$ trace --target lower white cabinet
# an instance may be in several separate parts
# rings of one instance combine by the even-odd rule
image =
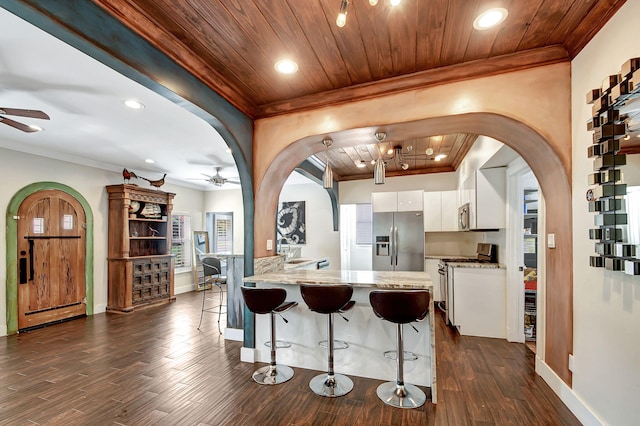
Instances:
[[[458,328],[461,335],[497,338],[506,338],[506,269],[498,268],[476,268],[455,267],[449,269],[449,284],[451,288],[453,309],[453,322]]]

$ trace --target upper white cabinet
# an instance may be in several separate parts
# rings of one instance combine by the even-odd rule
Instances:
[[[462,204],[469,203],[470,208],[469,217],[470,229],[498,229],[506,227],[506,167],[498,167],[496,168],[481,169],[476,171],[465,179],[460,190],[460,199]]]
[[[423,197],[424,203],[423,207],[424,213],[424,228],[425,232],[458,231],[457,215],[458,203],[458,193],[454,190],[446,191],[424,192]]]
[[[401,212],[404,211],[423,211],[423,191],[419,190],[415,190],[413,191],[401,191],[397,193],[398,201],[398,207],[397,211]]]
[[[371,194],[372,200],[372,210],[375,214],[375,212],[393,212],[397,211],[398,205],[397,192],[376,192]]]
[[[386,192],[375,192],[371,194],[372,198],[372,208],[373,212],[387,212],[410,211],[423,211],[423,192],[419,190],[414,191]]]

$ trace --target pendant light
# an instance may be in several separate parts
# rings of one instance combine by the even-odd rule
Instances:
[[[374,136],[378,143],[377,145],[378,157],[375,163],[374,168],[374,184],[378,185],[385,183],[385,164],[382,158],[380,150],[379,143],[386,138],[386,133],[382,132],[376,132]]]
[[[333,189],[333,173],[329,161],[328,154],[326,154],[325,160],[326,158],[325,168],[323,174],[323,189]],[[323,145],[328,149],[332,146],[333,141],[328,138],[322,141]]]
[[[342,0],[338,16],[336,20],[336,25],[341,28],[345,26],[346,22],[346,18],[348,10],[349,2],[348,0]]]

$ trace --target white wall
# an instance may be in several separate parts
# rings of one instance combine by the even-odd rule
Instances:
[[[640,56],[640,49],[636,28],[640,14],[640,1],[627,1],[613,18],[572,62],[573,212],[574,333],[574,357],[573,390],[603,423],[614,425],[629,425],[638,423],[638,396],[640,392],[640,278],[589,267],[587,258],[594,253],[594,242],[588,239],[587,230],[594,227],[594,214],[588,212],[584,194],[587,189],[587,175],[592,172],[592,160],[587,159],[587,148],[592,142],[592,132],[586,131],[586,123],[591,115],[591,106],[585,103],[587,91],[600,86],[603,79],[618,72],[622,64],[628,59]]]
[[[68,185],[83,195],[91,207],[94,217],[94,313],[102,312],[106,309],[107,299],[107,266],[108,200],[105,185],[123,183],[121,174],[114,172],[88,167],[0,148],[0,210],[5,213],[10,199],[22,188],[35,182],[50,181]],[[0,222],[0,335],[6,334],[6,252],[6,214],[1,214]],[[202,191],[166,184],[161,190],[177,193],[174,202],[174,210],[186,212],[202,212]],[[190,287],[192,279],[190,274],[177,274],[175,280],[177,292]]]
[[[242,191],[239,189],[227,189],[204,192],[204,207],[202,221],[200,230],[205,230],[205,220],[204,215],[208,212],[220,213],[233,212],[233,250],[234,254],[243,254],[244,250],[244,211],[242,195]]]
[[[340,249],[339,232],[333,230],[333,215],[331,201],[327,191],[317,184],[310,183],[308,184],[286,184],[281,191],[279,202],[305,201],[306,233],[306,244],[297,246],[301,248],[301,257],[314,259],[327,257],[330,262],[329,269],[335,270],[340,269]]]

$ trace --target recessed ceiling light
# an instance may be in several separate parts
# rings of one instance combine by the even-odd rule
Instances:
[[[430,148],[427,148],[425,152],[427,156],[428,155],[432,155],[434,151],[433,148],[429,147]]]
[[[42,127],[35,125],[29,125],[28,127],[34,131],[35,132],[40,132],[44,130]]]
[[[477,16],[473,24],[474,28],[478,30],[483,30],[491,28],[503,22],[506,18],[508,14],[507,10],[503,8],[494,8],[486,11]]]
[[[146,161],[144,162],[151,164],[155,163],[155,160],[149,158],[144,160]]]
[[[295,73],[298,69],[298,65],[296,63],[289,59],[284,59],[277,61],[274,67],[275,67],[276,71],[283,74],[291,74]]]
[[[440,161],[448,156],[444,154],[440,154],[435,157],[435,161]]]
[[[136,100],[132,99],[129,99],[124,101],[124,104],[128,107],[132,109],[142,109],[144,108],[144,104]]]
[[[400,4],[401,0],[390,0],[391,7],[392,6],[396,6]]]
[[[366,162],[363,160],[358,160],[360,161],[356,161],[355,164],[358,168],[362,168],[366,167]]]
[[[390,155],[394,153],[394,149],[393,148],[389,148],[386,153],[388,154],[386,155]]]

